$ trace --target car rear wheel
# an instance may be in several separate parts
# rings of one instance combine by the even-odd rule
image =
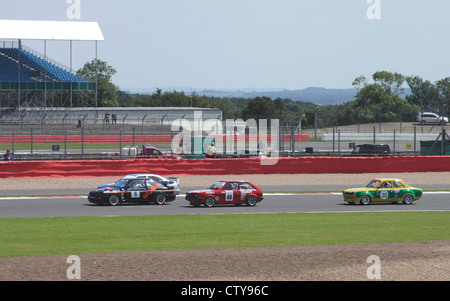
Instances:
[[[366,195],[365,195],[361,198],[360,203],[360,204],[367,205],[371,202],[371,200],[370,196]]]
[[[403,199],[403,203],[408,205],[413,203],[414,198],[413,197],[411,194],[408,194],[404,196]]]
[[[212,197],[207,197],[204,202],[205,206],[208,207],[213,207],[215,204],[215,199]]]
[[[108,204],[111,206],[117,206],[120,202],[120,198],[116,195],[111,195],[108,200]]]
[[[257,198],[254,196],[249,196],[246,201],[246,204],[249,206],[255,206],[257,203]]]
[[[156,204],[160,205],[164,205],[166,202],[166,196],[163,194],[158,194],[155,199]]]

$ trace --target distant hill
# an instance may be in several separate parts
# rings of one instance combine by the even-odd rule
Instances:
[[[279,98],[286,99],[290,99],[294,101],[300,101],[307,102],[322,106],[345,103],[354,100],[358,90],[356,89],[331,89],[319,87],[310,87],[299,90],[262,89],[258,90],[254,89],[232,90],[214,90],[206,89],[199,91],[184,87],[172,87],[161,89],[164,91],[183,91],[187,94],[194,92],[201,96],[215,97],[222,98],[226,97],[233,98],[253,98],[259,96],[266,96],[274,99]],[[133,93],[152,93],[156,91],[156,88],[152,89],[130,89],[126,92]],[[404,93],[400,96],[404,98],[410,92],[409,88],[405,88]]]
[[[356,94],[359,91],[355,89],[331,89],[316,87],[309,87],[301,90],[283,90],[261,91],[244,91],[240,90],[232,91],[226,91],[204,90],[196,93],[199,95],[203,95],[213,97],[228,97],[253,98],[259,96],[266,96],[275,99],[275,98],[290,99],[294,101],[299,101],[310,102],[319,105],[330,105],[343,103],[354,100]]]

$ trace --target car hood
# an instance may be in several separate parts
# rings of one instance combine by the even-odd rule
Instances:
[[[376,190],[376,188],[364,187],[359,187],[355,188],[350,188],[343,191],[346,192],[350,192],[367,191],[371,191]]]
[[[214,194],[215,192],[214,190],[208,189],[201,189],[199,190],[195,190],[187,192],[190,193],[199,193]]]
[[[113,185],[116,183],[108,183],[110,184],[106,184],[98,186],[97,189],[101,189],[110,187],[114,187],[113,186],[117,188],[118,187]]]
[[[94,190],[97,191],[111,191],[115,190],[116,191],[121,189],[120,187],[112,185],[103,185],[98,187],[96,187],[98,188]]]

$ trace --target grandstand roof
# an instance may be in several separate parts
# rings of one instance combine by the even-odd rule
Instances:
[[[90,41],[103,41],[104,37],[100,28],[97,22],[85,22],[63,21],[40,21],[18,20],[0,20],[0,39],[29,40],[67,40]]]

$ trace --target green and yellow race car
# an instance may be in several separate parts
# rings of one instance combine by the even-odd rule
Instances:
[[[422,197],[423,191],[422,189],[410,186],[400,179],[372,179],[365,187],[348,189],[343,191],[344,202],[345,201],[351,204],[361,204],[366,205],[372,202],[389,202],[396,203],[401,201],[405,204],[411,204]]]

